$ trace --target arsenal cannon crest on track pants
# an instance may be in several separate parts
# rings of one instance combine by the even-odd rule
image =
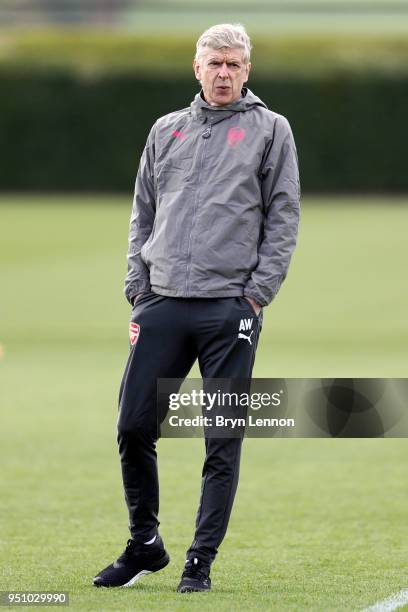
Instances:
[[[197,358],[202,378],[251,378],[262,318],[262,310],[258,317],[245,297],[205,298],[173,298],[149,292],[139,296],[133,309],[129,330],[130,352],[120,388],[118,430],[118,440],[125,494],[130,520],[129,528],[133,539],[143,542],[149,541],[158,531],[159,492],[156,447],[158,433],[157,380],[161,378],[184,379]],[[189,550],[205,561],[212,562],[225,535],[238,483],[242,438],[205,438],[206,455],[202,473],[201,495],[196,520],[195,537]]]

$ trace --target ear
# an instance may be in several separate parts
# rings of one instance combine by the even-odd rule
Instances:
[[[246,67],[246,77],[244,81],[245,84],[248,80],[250,71],[252,67],[252,65],[249,61]]]
[[[200,63],[194,59],[193,62],[193,68],[195,75],[196,79],[199,80],[201,79],[201,76]]]

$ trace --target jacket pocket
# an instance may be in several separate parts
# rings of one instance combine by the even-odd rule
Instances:
[[[153,224],[151,232],[148,238],[141,248],[141,252],[140,253],[142,261],[148,266],[149,265],[149,261],[147,257],[147,252],[149,249],[153,240],[156,228],[157,212],[156,210],[156,213]]]

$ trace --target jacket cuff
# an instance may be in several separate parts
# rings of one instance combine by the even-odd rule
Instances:
[[[136,283],[138,284],[133,284],[129,287],[126,287],[124,291],[127,300],[133,307],[133,300],[135,296],[141,293],[150,291],[151,288],[150,283]]]
[[[273,284],[267,287],[262,286],[255,283],[254,280],[250,279],[244,289],[244,296],[250,297],[256,301],[260,306],[264,307],[269,305],[273,300],[276,296],[284,279],[284,275],[280,275],[282,276],[277,277]]]

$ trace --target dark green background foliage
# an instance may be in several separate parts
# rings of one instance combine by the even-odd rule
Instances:
[[[142,148],[150,127],[159,116],[189,105],[198,89],[191,67],[194,39],[151,39],[90,33],[31,34],[2,36],[0,54],[0,130],[3,144],[0,155],[0,190],[131,192]],[[405,144],[408,138],[406,103],[408,96],[408,43],[401,39],[367,37],[254,40],[253,67],[248,85],[272,109],[288,117],[293,129],[298,148],[303,192],[402,192],[408,190],[408,175],[405,162]]]

